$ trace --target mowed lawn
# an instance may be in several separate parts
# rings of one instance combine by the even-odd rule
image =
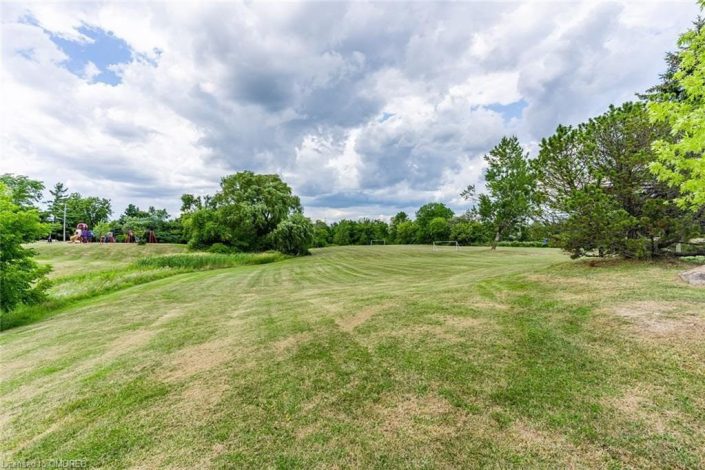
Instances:
[[[109,468],[310,467],[592,467],[705,467],[705,289],[690,288],[677,279],[682,264],[572,261],[553,249],[473,248],[435,252],[425,245],[322,248],[310,256],[267,264],[175,275],[78,302],[52,317],[0,333],[0,448],[5,462],[40,459],[86,459],[89,466]],[[127,248],[148,251],[159,247],[43,247],[43,260],[52,261],[52,250],[76,249],[99,270],[106,266],[100,260],[122,259]],[[80,269],[70,253],[53,257],[58,270]]]

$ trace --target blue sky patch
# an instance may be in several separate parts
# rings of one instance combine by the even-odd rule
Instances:
[[[500,113],[506,121],[512,118],[521,118],[523,110],[527,107],[528,103],[524,99],[505,105],[500,104],[496,103],[486,106],[490,110]]]
[[[97,28],[85,25],[78,28],[78,32],[91,39],[88,41],[77,41],[64,38],[49,31],[50,38],[68,57],[64,64],[69,71],[78,76],[83,77],[88,63],[93,62],[100,72],[91,79],[95,82],[101,82],[111,85],[118,85],[122,80],[120,76],[110,69],[110,66],[130,62],[133,58],[133,51],[123,39],[116,37],[113,33]]]
[[[35,50],[32,48],[29,48],[25,49],[21,49],[17,50],[17,53],[21,56],[28,60],[34,61],[35,59]]]
[[[383,112],[381,116],[378,118],[378,122],[384,122],[394,116],[396,115],[393,113]]]

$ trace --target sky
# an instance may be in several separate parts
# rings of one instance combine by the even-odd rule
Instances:
[[[482,183],[483,157],[504,135],[517,135],[528,152],[535,154],[541,139],[551,134],[558,124],[576,124],[603,112],[611,104],[621,104],[657,82],[664,69],[664,56],[699,13],[695,1],[679,2],[330,2],[195,2],[29,2],[0,4],[2,27],[0,173],[11,172],[42,180],[49,188],[61,180],[73,192],[112,199],[115,217],[130,203],[167,209],[178,216],[181,193],[214,194],[222,176],[243,170],[279,174],[301,198],[307,216],[330,221],[358,217],[388,218],[403,209],[411,215],[422,203],[441,201],[460,213],[470,205],[458,195],[467,185]]]

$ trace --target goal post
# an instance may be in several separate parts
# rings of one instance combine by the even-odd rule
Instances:
[[[386,245],[386,239],[374,239],[370,241],[370,245]]]
[[[450,248],[456,251],[459,251],[460,247],[459,243],[456,241],[435,241],[434,240],[432,249],[433,251],[437,251]]]

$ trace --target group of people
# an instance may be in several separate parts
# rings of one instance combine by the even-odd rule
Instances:
[[[94,235],[92,231],[88,228],[87,224],[83,223],[79,223],[76,228],[74,234],[70,238],[70,243],[89,243],[93,241]]]
[[[69,243],[90,243],[94,241],[94,234],[85,223],[79,223],[76,228],[74,233],[70,238]],[[109,231],[99,237],[98,241],[101,243],[116,243],[116,239],[113,232]],[[147,243],[158,243],[154,230],[150,230],[145,233],[145,239]],[[138,239],[132,230],[129,230],[124,239],[125,243],[136,243]],[[46,241],[50,243],[53,241],[51,233]]]

